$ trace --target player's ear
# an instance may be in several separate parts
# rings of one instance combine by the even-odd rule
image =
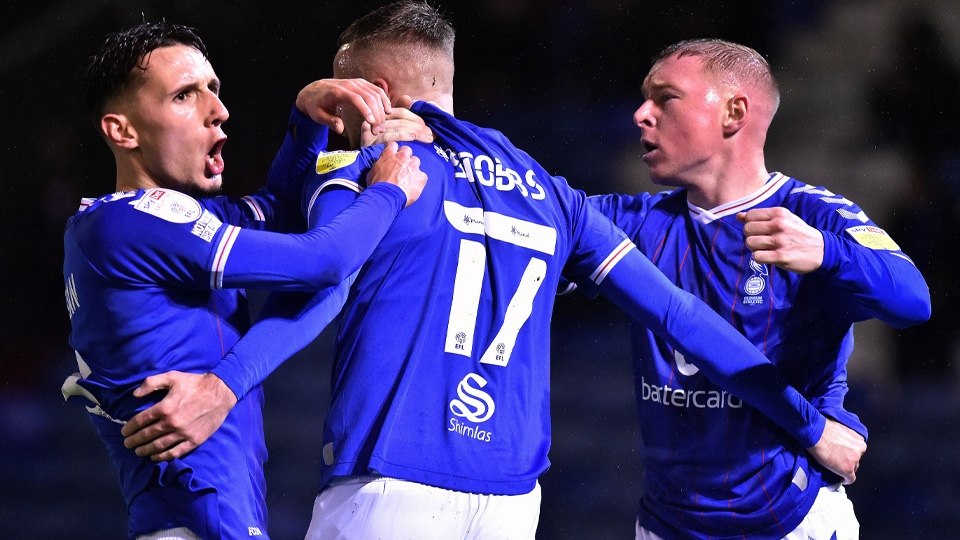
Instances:
[[[397,106],[398,101],[401,96],[397,96],[391,95],[390,89],[390,85],[385,79],[381,78],[376,78],[370,81],[373,84],[381,88],[387,95],[391,102],[391,106]]]
[[[107,141],[120,148],[131,149],[138,147],[138,138],[136,130],[131,123],[126,115],[115,113],[104,114],[100,121],[100,128]]]
[[[746,123],[748,113],[750,105],[749,97],[746,94],[738,93],[728,99],[724,110],[723,127],[725,135],[732,135],[741,129]]]

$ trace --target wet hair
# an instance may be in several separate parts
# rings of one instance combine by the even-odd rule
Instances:
[[[780,91],[769,64],[765,58],[752,48],[742,45],[717,39],[696,39],[681,41],[665,48],[654,60],[654,67],[671,57],[697,56],[702,59],[704,69],[727,83],[737,86],[755,86],[765,91],[771,99],[773,111],[777,110],[780,100]]]
[[[207,58],[207,48],[194,28],[168,23],[164,20],[156,23],[144,23],[113,34],[109,34],[97,54],[91,56],[81,70],[80,81],[85,101],[96,121],[103,115],[105,105],[112,99],[122,94],[136,84],[147,67],[150,53],[156,49],[169,46],[182,45],[194,48]]]
[[[337,45],[338,49],[347,43],[358,49],[372,48],[377,45],[387,46],[416,44],[444,52],[452,58],[455,36],[455,30],[447,17],[424,1],[418,0],[399,0],[375,10],[355,21],[340,34]]]

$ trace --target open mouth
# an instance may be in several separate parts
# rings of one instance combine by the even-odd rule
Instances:
[[[208,176],[213,177],[222,174],[224,167],[224,161],[221,152],[226,141],[226,137],[223,137],[215,142],[213,146],[207,154],[206,159],[206,171]]]
[[[644,156],[658,149],[658,146],[645,140],[641,140],[642,147],[644,148]]]

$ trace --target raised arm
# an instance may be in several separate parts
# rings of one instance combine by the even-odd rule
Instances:
[[[754,209],[736,216],[744,225],[746,244],[754,253],[754,259],[760,264],[773,264],[786,270],[802,274],[816,272],[831,280],[836,286],[852,295],[863,310],[866,318],[876,318],[894,327],[903,328],[924,322],[930,317],[931,309],[929,289],[922,275],[913,263],[880,228],[870,225],[862,225],[854,231],[837,233],[812,227],[785,207]]]
[[[342,306],[351,280],[352,275],[347,281],[313,295],[307,294],[272,296],[263,310],[261,318],[212,371],[204,374],[171,372],[148,377],[134,393],[140,398],[158,390],[166,390],[167,394],[160,402],[133,417],[122,430],[127,448],[135,448],[137,454],[158,461],[180,457],[203,443],[221,424],[239,397],[261,382],[285,360],[310,343],[337,314]],[[400,186],[410,202],[417,199],[426,179],[408,148],[398,149],[395,143],[386,147],[383,154],[368,174],[367,183],[372,186],[384,182]],[[362,249],[360,262],[366,259],[387,229],[376,224],[375,216],[369,216],[369,221],[351,225],[369,236],[374,235],[377,241],[365,247],[349,246],[352,250]],[[347,191],[348,196],[337,199],[340,206],[324,220],[335,222],[356,210],[356,194]],[[317,229],[323,229],[335,224],[331,223]],[[343,212],[338,211],[349,204]]]

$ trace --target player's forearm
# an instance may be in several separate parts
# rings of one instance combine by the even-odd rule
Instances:
[[[223,288],[257,288],[277,290],[315,291],[338,284],[358,269],[369,257],[406,203],[406,194],[393,184],[381,183],[369,188],[329,224],[300,235],[279,235],[254,231],[240,231],[224,267]]]
[[[286,136],[268,171],[266,187],[278,196],[283,203],[289,205],[290,212],[299,213],[299,206],[305,174],[315,166],[318,154],[325,149],[328,141],[328,128],[315,122],[307,115],[294,106],[290,115]]]
[[[672,284],[638,251],[632,250],[610,272],[600,286],[600,292],[639,322],[665,339],[699,367],[712,381],[761,411],[806,447],[811,447],[820,440],[827,419],[788,383],[779,370],[751,343],[705,304]]]
[[[897,252],[870,249],[826,231],[822,231],[824,242],[824,261],[818,272],[855,297],[864,310],[871,316],[897,328],[902,328],[921,323],[929,319],[931,307],[929,289],[923,277],[915,265]]]
[[[212,371],[240,398],[263,381],[286,360],[310,344],[338,314],[346,299],[355,274],[342,283],[314,294],[306,293],[272,293],[261,311],[260,318]]]

